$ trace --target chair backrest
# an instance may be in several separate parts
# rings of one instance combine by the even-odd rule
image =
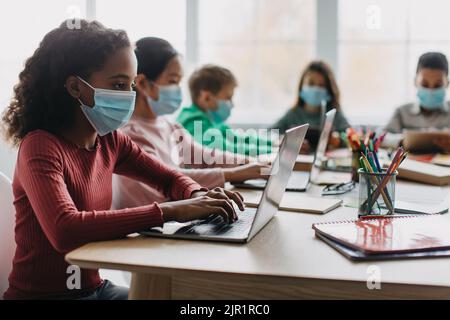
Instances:
[[[3,294],[8,287],[8,277],[12,268],[12,262],[16,246],[14,238],[15,216],[15,209],[13,205],[13,195],[11,182],[5,175],[0,172],[0,300],[3,299]]]

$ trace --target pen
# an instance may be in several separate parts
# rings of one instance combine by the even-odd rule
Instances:
[[[390,165],[387,170],[386,174],[382,180],[381,180],[380,184],[377,188],[372,195],[372,199],[370,199],[369,207],[371,208],[373,205],[373,199],[377,199],[379,196],[382,190],[384,189],[388,182],[392,173],[394,172],[400,163],[399,160],[404,151],[403,147],[400,147],[397,151]]]

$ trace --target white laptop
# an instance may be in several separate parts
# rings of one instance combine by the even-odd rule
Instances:
[[[288,191],[293,191],[302,192],[306,191],[310,183],[319,184],[318,172],[317,169],[321,167],[322,162],[325,160],[325,154],[329,139],[331,133],[336,112],[336,109],[332,109],[325,114],[325,118],[315,154],[312,168],[310,172],[300,171],[294,171],[290,177],[286,189]],[[254,189],[264,189],[266,185],[267,181],[263,179],[252,179],[239,183],[233,183],[233,185],[239,188]]]
[[[211,215],[208,219],[199,221],[199,220],[183,224],[179,223],[165,223],[163,227],[153,228],[139,233],[147,236],[171,238],[232,242],[238,242],[242,243],[250,241],[273,217],[277,212],[298,155],[309,125],[307,124],[286,131],[278,154],[272,165],[270,174],[260,202],[257,208],[246,208],[242,213],[239,209],[235,209],[239,218],[236,222],[229,224],[225,222],[221,216],[215,215]]]

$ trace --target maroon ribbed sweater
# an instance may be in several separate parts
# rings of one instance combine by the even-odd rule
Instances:
[[[70,274],[66,273],[68,265],[64,259],[66,253],[88,242],[120,238],[132,233],[154,226],[163,226],[162,211],[156,203],[141,207],[121,210],[110,210],[112,195],[112,174],[116,173],[133,178],[157,188],[174,200],[189,198],[193,191],[201,189],[199,185],[189,178],[166,166],[150,155],[144,152],[125,135],[117,132],[96,139],[96,149],[89,151],[78,147],[72,143],[42,130],[37,130],[27,135],[21,143],[13,181],[14,203],[16,210],[15,240],[17,247],[9,280],[10,287],[4,295],[5,299],[21,299],[45,297],[49,295],[74,293],[65,285]],[[93,290],[102,284],[97,270],[89,270],[81,269],[81,291]]]

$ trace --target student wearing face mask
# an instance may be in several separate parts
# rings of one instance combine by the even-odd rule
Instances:
[[[271,127],[278,129],[283,133],[290,128],[307,123],[311,126],[306,137],[307,143],[303,143],[305,147],[311,146],[313,149],[317,145],[325,113],[333,109],[337,109],[334,124],[334,131],[343,131],[350,126],[341,109],[340,102],[340,93],[335,78],[331,69],[324,61],[312,61],[305,69],[302,74],[300,79],[296,101],[293,107],[280,119]],[[336,146],[340,146],[340,138],[330,139],[330,143]]]
[[[9,287],[4,296],[7,299],[127,299],[128,290],[101,279],[97,270],[81,269],[80,288],[72,289],[67,286],[69,274],[65,255],[70,251],[89,242],[115,239],[172,221],[183,222],[205,218],[213,214],[219,214],[227,221],[235,221],[237,217],[232,200],[243,210],[242,198],[238,193],[217,189],[209,190],[148,154],[117,129],[125,124],[133,113],[136,95],[132,88],[137,72],[136,58],[125,31],[107,29],[99,23],[80,20],[80,28],[73,29],[66,21],[45,36],[31,58],[27,60],[14,89],[14,97],[3,115],[6,138],[19,148],[12,188],[16,213],[15,239],[17,246],[9,279]],[[112,186],[113,173],[127,176],[161,190],[173,202],[153,203],[122,210],[111,210]]]
[[[448,61],[444,54],[437,52],[427,52],[420,57],[418,63],[416,71],[415,83],[417,90],[417,101],[406,104],[397,108],[386,127],[386,131],[390,133],[386,136],[385,145],[396,145],[400,144],[403,138],[402,131],[406,129],[414,130],[423,129],[450,129],[450,104],[446,99],[446,93],[449,85],[448,72]],[[444,140],[431,141],[443,151],[450,152],[450,141]]]
[[[226,182],[235,182],[264,177],[261,170],[267,167],[256,163],[246,164],[248,160],[243,156],[217,150],[209,149],[194,141],[191,135],[181,126],[169,120],[167,116],[172,114],[178,110],[182,101],[182,93],[180,85],[183,75],[183,71],[179,55],[169,42],[160,38],[148,37],[137,41],[135,51],[138,63],[138,73],[135,90],[137,94],[135,109],[130,121],[120,130],[127,135],[146,152],[153,155],[169,166],[178,170],[206,188],[223,187]],[[153,202],[164,202],[169,200],[161,190],[124,176],[115,175],[113,181],[113,208],[117,209],[142,205]]]
[[[262,154],[267,154],[272,152],[272,143],[270,134],[268,133],[264,136],[258,135],[257,131],[253,130],[245,132],[238,130],[233,130],[226,122],[230,116],[234,106],[232,101],[237,84],[235,77],[228,69],[213,65],[205,65],[193,73],[189,80],[189,86],[191,95],[192,105],[188,107],[183,108],[178,117],[177,120],[194,138],[198,142],[209,147],[224,150],[235,153],[256,156]]]

